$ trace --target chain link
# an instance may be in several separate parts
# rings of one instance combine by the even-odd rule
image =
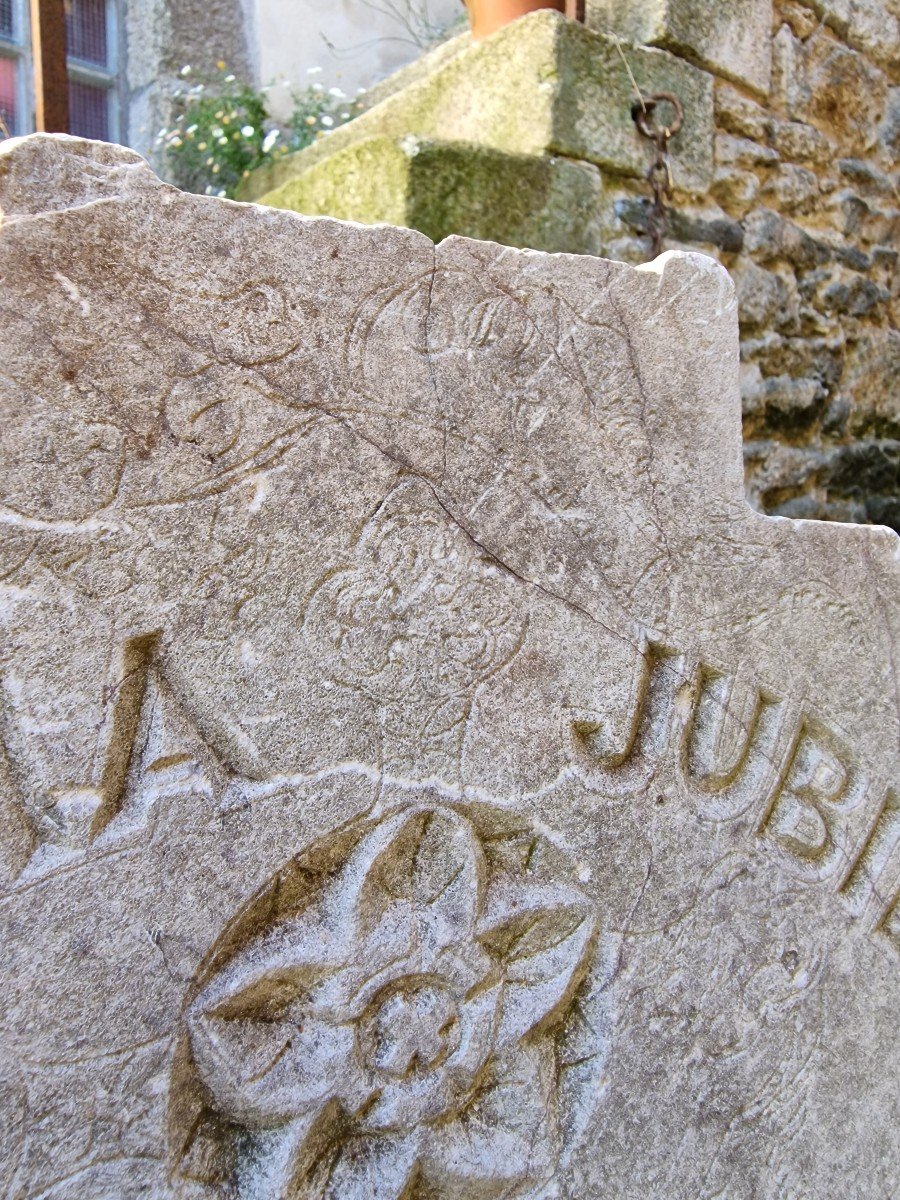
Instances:
[[[653,200],[647,220],[647,232],[651,240],[652,258],[661,254],[669,218],[665,201],[674,198],[674,188],[668,147],[670,139],[681,130],[683,119],[683,109],[678,97],[671,93],[658,93],[645,98],[641,96],[632,107],[632,117],[640,134],[654,143],[657,153],[645,176],[652,192]],[[669,126],[657,125],[654,121],[654,116],[660,104],[668,104],[674,109],[674,118]]]

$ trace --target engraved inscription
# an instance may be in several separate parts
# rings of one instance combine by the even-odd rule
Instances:
[[[774,779],[774,760],[783,717],[783,702],[770,693],[706,664],[700,664],[693,682],[691,714],[687,722],[681,748],[680,761],[683,784],[694,796],[696,810],[701,816],[715,820],[732,819],[742,814],[768,792]]]
[[[889,789],[880,806],[867,836],[858,850],[842,884],[841,889],[855,915],[861,915],[874,895],[877,895],[879,881],[900,842],[900,796],[895,789]]]
[[[614,729],[604,714],[589,712],[570,712],[570,752],[576,767],[593,788],[617,796],[629,796],[645,792],[654,779],[669,739],[674,701],[679,681],[676,658],[671,650],[649,641],[641,652],[632,687],[630,717],[623,732]]]
[[[240,1195],[269,1198],[313,1195],[351,1200],[374,1194],[402,1195],[511,1197],[529,1193],[551,1178],[566,1141],[558,1098],[577,995],[592,958],[598,924],[592,903],[575,883],[571,866],[552,845],[498,808],[441,804],[425,792],[418,800],[332,836],[287,866],[224,932],[189,1000],[172,1104],[173,1153],[180,1178],[234,1185]]]
[[[865,786],[847,751],[840,745],[836,736],[821,723],[806,718],[802,723],[790,754],[783,778],[762,826],[764,832],[790,852],[814,866],[819,878],[831,876],[850,852],[845,815],[854,811],[862,802]]]
[[[633,691],[633,703],[623,729],[617,732],[598,714],[568,711],[569,749],[573,766],[589,787],[608,797],[634,797],[647,793],[673,746],[679,786],[698,818],[712,822],[731,821],[753,811],[756,833],[788,857],[794,875],[813,883],[838,879],[838,889],[856,918],[873,906],[876,912],[869,931],[889,934],[896,920],[878,882],[885,877],[900,842],[900,814],[896,791],[890,788],[873,816],[871,809],[872,785],[839,735],[805,707],[796,713],[771,689],[703,662],[689,668],[686,656],[648,640],[641,654]]]

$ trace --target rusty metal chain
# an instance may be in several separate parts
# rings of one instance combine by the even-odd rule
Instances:
[[[653,199],[647,222],[647,232],[651,240],[652,258],[661,253],[669,218],[665,201],[673,199],[674,189],[668,147],[670,139],[678,133],[683,124],[683,111],[681,103],[676,95],[666,92],[660,92],[647,97],[640,97],[632,107],[632,116],[639,133],[656,145],[656,155],[647,172],[646,178],[651,188]],[[660,104],[668,104],[674,111],[674,117],[670,125],[657,125],[653,119]]]

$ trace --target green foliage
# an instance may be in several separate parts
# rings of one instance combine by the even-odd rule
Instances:
[[[172,125],[159,131],[155,145],[162,149],[166,173],[173,183],[185,190],[204,194],[231,197],[240,180],[259,166],[304,147],[333,128],[350,120],[364,107],[362,100],[350,101],[337,86],[327,90],[317,82],[292,93],[292,112],[284,126],[273,120],[268,111],[268,88],[258,91],[229,73],[224,63],[219,63],[216,76],[195,80],[190,66],[181,69],[181,85],[175,94]]]

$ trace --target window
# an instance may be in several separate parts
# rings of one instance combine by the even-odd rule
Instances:
[[[115,11],[112,0],[66,0],[66,26],[69,84],[69,129],[72,134],[89,138],[108,141],[117,139],[116,44]],[[1,5],[10,0],[0,0]]]
[[[119,137],[117,75],[117,28],[115,0],[65,0],[68,75],[69,79],[69,129],[72,134],[100,140],[115,140]],[[0,0],[0,136],[25,134],[33,128],[32,73],[28,0]]]
[[[26,133],[30,123],[26,115],[25,90],[27,67],[27,41],[22,0],[0,0],[0,122],[0,136],[14,135]]]

